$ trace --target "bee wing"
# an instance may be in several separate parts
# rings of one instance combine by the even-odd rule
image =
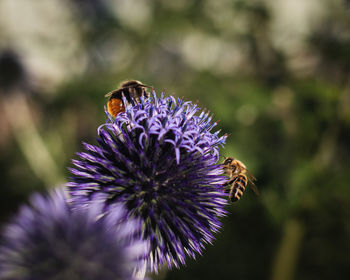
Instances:
[[[141,84],[139,85],[146,88],[150,88],[153,89],[153,86],[143,85],[145,84]]]
[[[119,93],[117,92],[122,92],[122,89],[115,89],[117,90],[113,90],[109,92],[106,94],[105,93],[105,97],[109,97],[113,95],[114,94]]]
[[[259,195],[259,192],[257,187],[254,182],[255,181],[257,180],[254,176],[250,171],[246,169],[247,175],[248,175],[248,179],[250,183],[252,189],[256,195]]]
[[[152,88],[153,90],[153,86],[143,85],[145,84],[140,83],[136,85],[132,85],[124,86],[120,89],[131,88],[143,87],[146,88]]]
[[[256,186],[254,182],[252,181],[250,181],[252,190],[253,190],[256,195],[259,196],[259,191]]]

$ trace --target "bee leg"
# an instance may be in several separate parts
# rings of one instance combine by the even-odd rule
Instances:
[[[227,182],[222,186],[224,187],[224,191],[225,193],[229,193],[230,189],[230,185],[229,182]]]
[[[236,181],[236,178],[228,180],[224,185],[223,185],[225,189],[225,193],[229,193],[231,189],[232,184]]]
[[[233,193],[230,193],[229,198],[231,202],[235,202],[239,200]]]
[[[228,186],[232,185],[236,180],[236,178],[229,180],[224,184],[225,187]]]

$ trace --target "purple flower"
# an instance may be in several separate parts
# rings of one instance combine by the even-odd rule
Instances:
[[[185,264],[185,254],[195,258],[195,253],[201,253],[205,245],[213,240],[213,232],[217,232],[221,225],[218,219],[226,213],[224,207],[227,202],[224,198],[223,185],[226,179],[222,175],[222,168],[217,162],[219,158],[219,146],[224,144],[226,136],[219,136],[219,131],[212,133],[212,129],[216,124],[207,112],[202,111],[195,104],[163,95],[158,99],[154,92],[151,97],[136,104],[127,106],[125,113],[118,114],[115,120],[110,117],[98,130],[98,146],[84,143],[85,152],[78,153],[80,160],[73,160],[75,168],[70,169],[73,175],[69,184],[72,202],[78,205],[88,205],[96,193],[103,193],[108,197],[105,202],[106,212],[115,202],[121,202],[128,211],[128,217],[137,217],[142,219],[143,223],[142,237],[150,243],[151,253],[147,260],[151,270],[156,271],[165,261],[169,267]]]
[[[102,207],[97,199],[90,205],[89,209],[78,209],[73,211],[66,201],[63,191],[59,190],[47,196],[37,194],[31,197],[31,203],[32,207],[24,206],[20,209],[19,213],[4,230],[0,247],[0,279],[9,280],[68,280],[89,279],[93,280],[104,279],[134,279],[133,274],[138,264],[137,260],[143,258],[147,251],[146,243],[135,240],[134,235],[137,235],[141,224],[135,220],[124,221],[125,211],[121,205],[114,205],[113,212],[103,216],[101,212]]]

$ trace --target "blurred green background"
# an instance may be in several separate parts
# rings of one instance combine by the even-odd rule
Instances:
[[[345,0],[267,0],[263,1],[215,0],[50,0],[0,0],[0,166],[1,177],[0,202],[0,222],[4,224],[33,191],[40,191],[65,183],[69,174],[67,168],[74,153],[82,149],[81,141],[95,143],[96,129],[105,119],[103,106],[107,103],[104,94],[115,88],[125,79],[138,79],[160,91],[190,100],[198,100],[201,107],[210,109],[220,121],[219,128],[230,134],[223,155],[233,156],[244,162],[257,179],[256,183],[261,193],[258,197],[248,188],[240,202],[228,206],[229,215],[223,219],[223,228],[212,246],[195,260],[188,260],[186,267],[169,271],[164,269],[159,276],[151,275],[151,279],[267,279],[278,280],[301,279],[349,279],[350,255],[350,11]]]

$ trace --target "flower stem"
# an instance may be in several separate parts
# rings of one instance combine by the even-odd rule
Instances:
[[[64,177],[61,173],[47,146],[41,136],[30,112],[30,108],[24,95],[22,92],[12,94],[14,95],[3,102],[5,114],[13,133],[13,135],[29,165],[38,178],[48,187],[56,185],[64,182]]]
[[[271,277],[272,280],[290,280],[295,279],[294,275],[304,235],[305,227],[302,222],[294,218],[287,221],[285,225],[284,233],[279,245],[272,268],[272,272]]]

